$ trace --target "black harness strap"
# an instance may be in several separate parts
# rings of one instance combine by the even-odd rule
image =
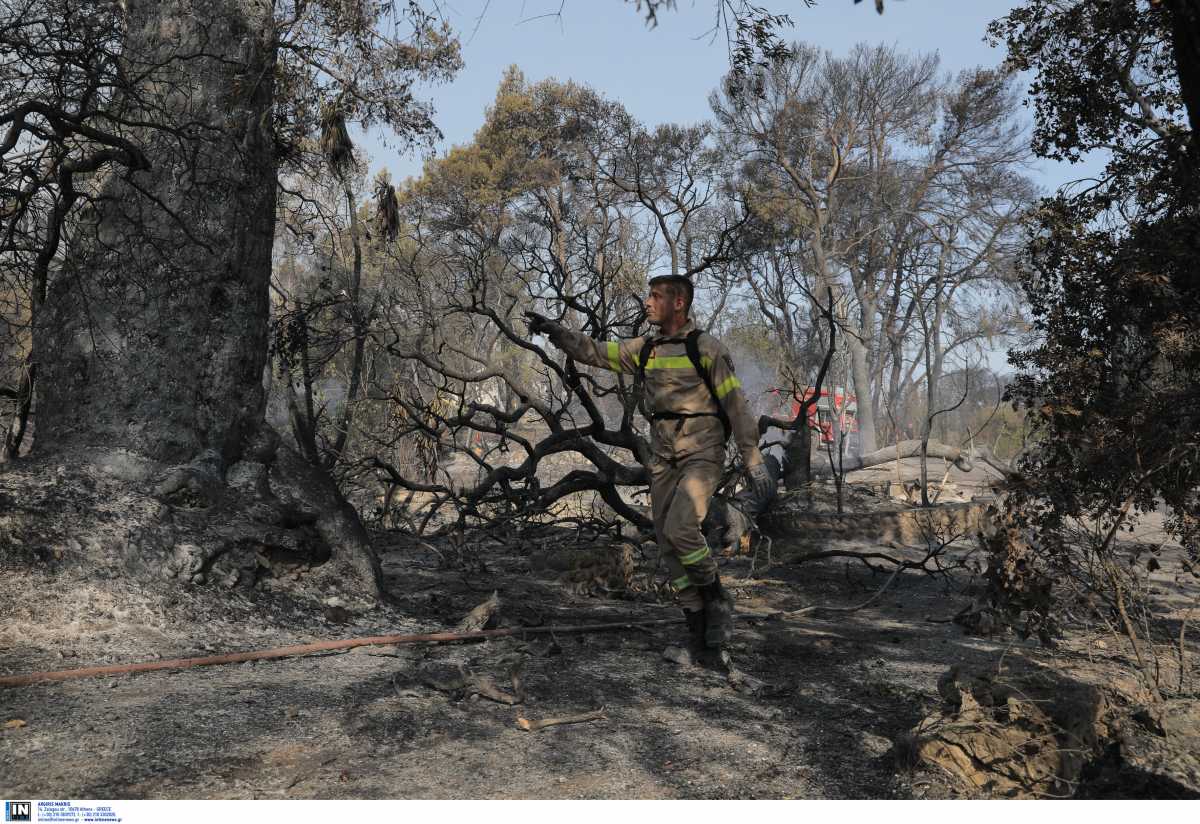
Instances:
[[[712,397],[717,410],[717,416],[720,420],[723,428],[726,441],[731,433],[731,423],[712,382],[711,372],[703,367],[698,344],[698,340],[701,333],[699,329],[694,329],[686,336],[685,345],[688,357],[699,374]]]
[[[643,413],[651,420],[677,420],[681,422],[686,419],[700,417],[717,417],[721,421],[726,439],[731,435],[731,423],[718,397],[709,372],[703,367],[698,342],[701,331],[694,328],[685,338],[647,339],[638,356],[637,383],[644,383],[646,367],[650,352],[656,345],[681,343],[685,345],[687,356],[712,396],[717,411],[688,413],[665,411],[647,412],[643,404]]]

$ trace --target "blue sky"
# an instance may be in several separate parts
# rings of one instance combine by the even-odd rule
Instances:
[[[660,14],[658,28],[648,29],[632,3],[611,0],[440,0],[436,3],[462,40],[465,67],[452,83],[424,90],[437,108],[436,121],[445,135],[438,152],[469,142],[480,124],[506,67],[517,64],[531,82],[551,77],[585,83],[618,101],[645,124],[697,122],[709,118],[708,95],[729,66],[723,32],[711,39],[716,0],[678,0],[678,9]],[[858,42],[894,44],[911,52],[938,52],[945,71],[954,72],[978,65],[996,66],[1004,55],[982,42],[987,23],[1021,3],[1010,0],[887,0],[885,15],[879,16],[870,0],[857,5],[848,0],[819,0],[814,8],[806,8],[801,0],[756,0],[773,11],[791,14],[795,24],[787,39],[807,41],[841,54]],[[388,168],[399,179],[421,173],[422,158],[387,148],[377,135],[367,135],[360,143],[372,158],[372,169]],[[1099,169],[1097,164],[1076,168],[1041,162],[1030,172],[1040,185],[1050,190]]]

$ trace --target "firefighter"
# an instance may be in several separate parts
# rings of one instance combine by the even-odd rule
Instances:
[[[694,293],[691,281],[683,276],[659,276],[651,279],[645,305],[648,322],[659,330],[657,335],[619,341],[596,341],[528,311],[530,333],[543,334],[576,361],[636,376],[644,388],[642,409],[652,424],[649,454],[643,457],[651,478],[651,504],[657,540],[696,650],[720,649],[732,635],[733,600],[721,584],[717,564],[700,528],[723,471],[726,441],[731,433],[741,452],[754,493],[765,499],[776,486],[759,451],[757,422],[749,410],[729,354],[719,340],[698,330],[688,316]]]

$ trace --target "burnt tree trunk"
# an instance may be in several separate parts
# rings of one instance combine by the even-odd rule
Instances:
[[[806,418],[798,429],[794,431],[785,448],[785,455],[783,464],[785,468],[783,481],[785,488],[790,490],[802,487],[811,481],[811,449],[812,435]]]
[[[1187,110],[1195,144],[1200,134],[1200,7],[1192,0],[1167,0],[1166,5],[1170,13],[1170,25],[1172,44],[1179,77],[1182,96]]]
[[[161,462],[185,462],[210,449],[228,463],[237,460],[244,439],[263,421],[269,285],[275,214],[276,166],[271,132],[274,62],[271,3],[243,0],[129,0],[124,53],[129,77],[138,78],[120,106],[128,119],[154,124],[132,130],[153,167],[130,177],[115,176],[100,184],[102,200],[79,231],[69,258],[52,282],[35,342],[39,367],[38,444],[54,449],[78,445],[120,446]]]
[[[115,106],[152,168],[95,182],[95,204],[79,221],[61,268],[53,275],[34,338],[37,379],[35,452],[61,455],[131,453],[162,470],[146,478],[149,492],[173,505],[224,513],[227,520],[250,523],[236,511],[253,505],[260,516],[249,540],[230,527],[186,565],[199,575],[232,546],[268,551],[263,535],[302,529],[315,534],[276,540],[286,546],[324,544],[315,554],[344,590],[375,594],[376,570],[362,525],[327,477],[291,454],[264,422],[270,282],[276,206],[277,166],[273,132],[275,57],[274,8],[270,0],[127,0],[122,57],[130,83]]]

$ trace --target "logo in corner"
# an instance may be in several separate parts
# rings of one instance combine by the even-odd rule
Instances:
[[[32,802],[28,801],[5,801],[5,822],[32,822]]]

